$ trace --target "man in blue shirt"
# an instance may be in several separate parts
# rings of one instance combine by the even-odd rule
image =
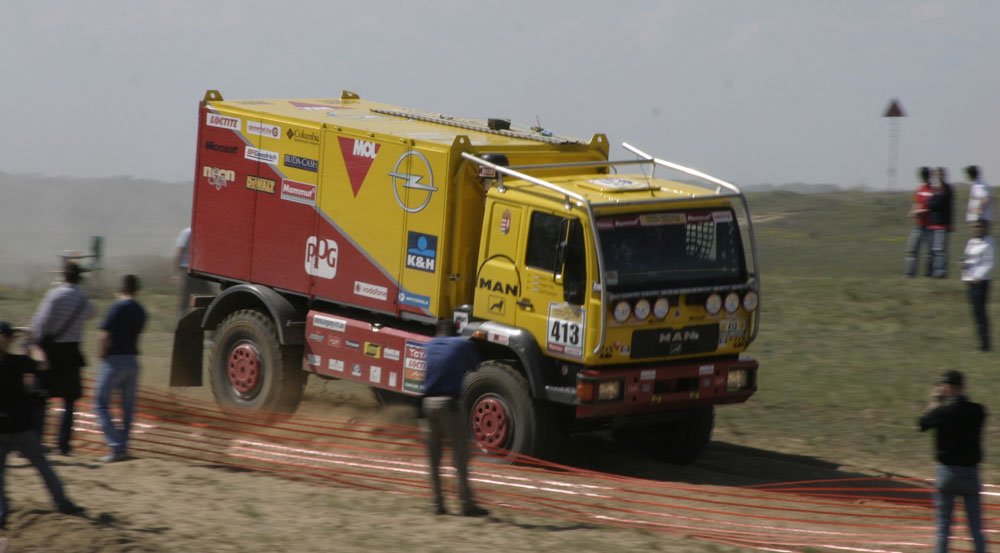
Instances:
[[[436,337],[427,344],[426,374],[424,384],[422,406],[424,414],[428,422],[427,445],[430,462],[431,481],[434,498],[435,514],[442,515],[447,513],[443,499],[440,468],[444,440],[446,436],[450,439],[453,452],[453,462],[457,473],[459,496],[464,516],[486,516],[488,512],[474,502],[468,480],[469,439],[467,429],[468,421],[461,415],[458,398],[462,390],[464,375],[479,363],[479,357],[473,345],[465,338],[454,336],[454,323],[449,320],[442,320],[438,322]]]
[[[127,459],[129,433],[135,408],[139,368],[137,343],[146,321],[146,311],[135,299],[139,286],[138,278],[134,275],[127,275],[123,278],[118,301],[112,304],[100,326],[101,334],[98,346],[98,352],[101,359],[94,400],[94,408],[107,442],[111,452],[100,459],[104,462],[115,462]],[[121,428],[117,427],[111,417],[109,409],[111,397],[116,390],[121,395]]]

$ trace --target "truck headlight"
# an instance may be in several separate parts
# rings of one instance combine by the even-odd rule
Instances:
[[[621,381],[608,381],[604,382],[600,382],[598,386],[598,401],[606,401],[618,399],[621,395],[622,389],[622,385]]]
[[[739,391],[747,388],[750,384],[750,372],[746,369],[732,369],[728,371],[727,380],[727,391],[732,392]]]
[[[744,309],[748,312],[752,312],[757,308],[759,300],[756,292],[752,290],[746,293],[743,298],[743,305]]]

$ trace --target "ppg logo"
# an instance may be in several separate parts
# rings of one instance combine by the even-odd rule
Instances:
[[[310,275],[326,279],[333,279],[336,275],[338,259],[338,245],[333,239],[321,239],[315,236],[310,236],[307,240],[306,244],[305,259],[305,272]]]

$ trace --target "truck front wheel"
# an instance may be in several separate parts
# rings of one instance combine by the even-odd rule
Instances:
[[[209,374],[214,396],[221,408],[228,411],[256,411],[279,414],[294,412],[302,396],[308,374],[301,369],[302,357],[301,348],[282,348],[279,342],[275,324],[270,318],[255,310],[241,310],[231,314],[222,321],[215,333]]]
[[[482,364],[465,378],[462,411],[467,414],[470,433],[480,452],[502,462],[513,462],[519,454],[542,458],[549,454],[556,436],[556,423],[554,415],[548,405],[532,398],[525,378],[510,365],[490,361]]]

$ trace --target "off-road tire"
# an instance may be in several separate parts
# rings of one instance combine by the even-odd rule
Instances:
[[[467,417],[470,432],[478,451],[489,459],[500,462],[515,462],[518,455],[543,458],[551,455],[558,437],[558,427],[555,414],[547,403],[532,398],[526,378],[511,365],[495,361],[486,361],[465,377],[462,398],[462,411]],[[483,436],[491,429],[490,420],[497,421],[498,408],[504,413],[506,428],[491,428],[499,431],[492,434],[484,440]]]
[[[214,396],[221,409],[231,412],[259,412],[263,414],[288,414],[294,412],[301,400],[308,375],[302,368],[302,347],[281,347],[275,323],[261,312],[254,310],[241,310],[231,314],[223,320],[215,331],[209,370],[209,376]]]

